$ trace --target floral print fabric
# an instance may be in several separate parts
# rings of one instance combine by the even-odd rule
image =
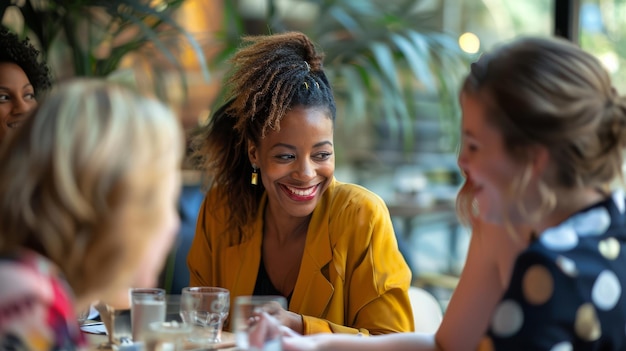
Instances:
[[[23,252],[17,255],[7,256],[0,256],[0,350],[79,350],[86,346],[85,338],[79,328],[73,306],[72,294],[67,284],[56,267],[49,261],[41,256],[32,252]]]

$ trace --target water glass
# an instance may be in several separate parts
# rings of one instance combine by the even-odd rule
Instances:
[[[192,330],[192,326],[185,323],[180,323],[177,321],[166,321],[164,322],[154,322],[150,323],[150,332],[146,334],[146,345],[145,349],[148,351],[155,350],[161,350],[180,351],[184,350],[184,342],[191,332]]]
[[[255,317],[259,315],[262,311],[271,315],[275,314],[280,309],[287,309],[287,302],[284,296],[270,295],[268,296],[236,296],[234,308],[233,331],[235,334],[236,345],[239,350],[252,350],[249,341],[249,334],[250,330],[254,325],[256,321]],[[273,336],[268,335],[262,350],[266,351],[273,350],[281,350],[280,334]]]
[[[130,290],[131,306],[131,325],[133,342],[145,341],[144,335],[150,331],[150,324],[153,322],[164,322],[166,314],[166,295],[164,289],[156,288],[139,288]]]
[[[218,287],[186,287],[182,289],[180,308],[180,312],[183,322],[193,325],[193,329],[188,340],[195,343],[204,344],[215,344],[221,342],[221,335],[224,322],[228,316],[230,307],[230,294],[229,290]]]

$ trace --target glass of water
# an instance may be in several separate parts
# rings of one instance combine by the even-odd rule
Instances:
[[[257,349],[250,345],[249,336],[257,321],[260,313],[264,312],[274,316],[280,309],[287,309],[287,301],[285,297],[281,296],[268,295],[266,296],[240,296],[236,297],[233,311],[234,317],[232,322],[236,343],[238,350],[246,350]],[[262,351],[275,350],[281,350],[281,345],[280,334],[275,335],[266,335]]]
[[[228,289],[217,287],[186,287],[182,289],[180,305],[180,314],[183,322],[192,325],[193,329],[189,337],[189,341],[200,344],[215,344],[221,342],[221,335],[224,322],[228,316],[230,307],[230,293]]]
[[[131,306],[131,325],[133,342],[145,341],[145,335],[150,329],[150,324],[154,322],[164,322],[166,314],[166,295],[164,289],[156,288],[136,288],[130,290]]]
[[[150,325],[151,332],[146,335],[146,350],[159,350],[180,351],[184,350],[184,342],[192,330],[192,326],[185,323],[180,323],[174,320],[175,321],[153,322]]]

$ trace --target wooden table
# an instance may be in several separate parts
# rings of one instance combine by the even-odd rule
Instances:
[[[232,351],[238,350],[235,344],[234,334],[229,332],[224,331],[222,334],[222,343],[215,345],[210,346],[208,345],[201,345],[189,342],[186,342],[184,346],[184,350],[209,350]],[[101,335],[85,333],[91,350],[97,350],[99,345],[108,341],[108,336],[104,335]],[[141,349],[130,346],[129,348],[122,347],[118,350],[144,350],[142,347]]]
[[[188,342],[185,345],[185,350],[219,350],[230,351],[237,350],[235,343],[234,334],[223,330],[222,335],[222,342],[214,347],[210,347],[207,345],[200,345]],[[115,324],[115,331],[114,335],[121,337],[130,337],[131,333],[131,325],[130,310],[120,310],[116,311]],[[175,294],[173,295],[167,295],[166,321],[171,321],[175,320],[180,322],[179,310],[180,308],[180,295]],[[95,334],[85,333],[89,344],[92,350],[96,350],[99,345],[108,342],[108,336]],[[145,348],[127,347],[121,347],[120,350],[136,351],[143,350]]]

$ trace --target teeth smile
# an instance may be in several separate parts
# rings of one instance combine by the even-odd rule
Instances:
[[[15,122],[7,123],[8,128],[14,129],[15,128],[19,126],[22,122],[20,120],[19,122]]]
[[[294,187],[285,186],[290,192],[296,195],[301,196],[309,196],[313,194],[316,188],[316,186],[311,187],[306,189],[292,188]]]

